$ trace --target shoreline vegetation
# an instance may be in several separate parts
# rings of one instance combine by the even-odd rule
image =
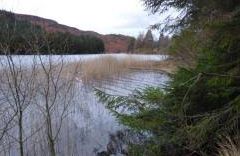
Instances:
[[[111,76],[115,76],[123,74],[129,72],[131,72],[131,70],[152,70],[158,72],[162,72],[168,74],[173,74],[176,70],[178,65],[179,65],[178,61],[175,59],[168,58],[160,61],[148,60],[141,60],[130,55],[123,58],[119,58],[112,56],[100,56],[96,58],[84,61],[85,60],[69,63],[67,68],[70,69],[77,66],[79,67],[79,80],[83,81],[84,82],[88,82],[95,79],[100,79],[105,78]]]

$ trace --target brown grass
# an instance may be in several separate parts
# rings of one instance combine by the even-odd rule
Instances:
[[[64,74],[68,74],[77,69],[77,79],[82,81],[85,82],[89,82],[92,80],[100,79],[105,78],[109,76],[116,75],[125,74],[123,73],[128,72],[133,69],[142,70],[142,69],[147,70],[155,70],[162,71],[167,73],[171,73],[175,71],[176,69],[176,63],[172,60],[158,61],[154,61],[140,60],[132,56],[128,56],[123,58],[119,58],[112,56],[103,56],[93,59],[86,60],[81,61],[68,63],[64,69]]]
[[[219,144],[219,148],[218,152],[219,156],[240,156],[240,144],[239,140],[237,141],[230,139],[232,138],[226,137],[228,138],[224,139],[224,141],[221,141],[223,142]]]
[[[147,67],[148,68],[152,68],[153,64],[154,63],[150,61],[138,60],[130,56],[126,58],[122,59],[119,59],[115,57],[111,56],[104,56],[95,59],[82,62],[81,67],[82,77],[84,81],[90,80],[93,79],[100,79],[108,76],[121,74],[125,72],[128,72],[130,68],[143,68]]]
[[[70,62],[54,63],[52,65],[52,72],[57,74],[61,71],[61,77],[67,78],[76,77],[76,79],[80,80],[84,82],[89,82],[92,80],[101,79],[109,76],[116,75],[125,74],[123,73],[128,72],[133,69],[142,70],[142,69],[147,70],[155,70],[162,71],[167,73],[171,73],[176,70],[176,64],[173,59],[172,61],[171,59],[163,61],[157,61],[139,60],[139,59],[135,57],[130,55],[125,57],[119,58],[112,56],[107,55],[105,56],[101,56],[94,59],[89,59],[84,61]],[[36,68],[38,76],[38,77],[42,77],[44,76],[44,72],[42,67],[41,66]],[[49,67],[48,64],[47,66],[46,64],[46,68],[48,71]],[[1,74],[1,69],[0,72]]]

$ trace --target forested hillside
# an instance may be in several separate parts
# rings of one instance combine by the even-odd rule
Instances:
[[[16,19],[22,21],[27,21],[34,25],[39,26],[47,32],[50,33],[55,33],[57,32],[70,34],[76,36],[92,36],[100,39],[104,42],[105,52],[108,53],[130,52],[132,51],[131,44],[132,46],[132,40],[134,40],[134,37],[124,35],[120,34],[108,34],[104,35],[94,31],[89,31],[81,30],[77,28],[58,23],[58,22],[51,19],[47,19],[45,18],[32,15],[21,14],[13,13],[14,14]],[[81,21],[81,19],[73,19],[77,21]],[[94,21],[97,19],[90,19]]]
[[[105,102],[107,107],[117,116],[119,120],[130,128],[142,134],[148,134],[148,139],[142,143],[131,144],[130,147],[129,155],[144,156],[177,156],[186,155],[190,156],[221,155],[228,155],[232,156],[239,155],[239,140],[240,98],[240,0],[190,0],[143,0],[146,8],[155,14],[167,12],[170,8],[175,8],[179,13],[178,17],[165,24],[156,24],[155,27],[160,28],[167,32],[174,32],[169,51],[177,57],[181,57],[186,62],[187,66],[181,67],[175,74],[171,75],[171,80],[165,88],[148,88],[134,92],[127,97],[118,97],[106,94],[98,90],[97,93],[101,100]],[[135,112],[131,114],[124,114],[117,110],[122,107]]]
[[[0,15],[0,37],[1,49],[7,49],[3,51],[8,51],[12,54],[34,54],[38,53],[43,54],[49,54],[50,52],[53,54],[83,54],[100,53],[104,53],[104,45],[103,41],[99,38],[94,36],[86,35],[77,36],[69,33],[53,32],[47,32],[42,28],[40,26],[34,25],[28,21],[21,20],[15,19],[15,14],[1,10]]]

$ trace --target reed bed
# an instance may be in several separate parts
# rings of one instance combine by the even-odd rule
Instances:
[[[157,61],[153,61],[142,59],[140,59],[130,55],[128,56],[119,58],[114,56],[108,55],[104,55],[95,58],[70,62],[61,60],[55,62],[55,61],[50,62],[46,61],[44,67],[48,71],[51,67],[51,72],[57,74],[61,71],[61,77],[69,79],[70,78],[75,77],[78,81],[89,82],[93,80],[100,80],[110,76],[114,76],[126,73],[133,69],[142,70],[157,70],[169,73],[175,68],[174,62],[173,64],[171,60]],[[44,76],[44,70],[38,59],[36,62],[35,69],[34,69],[39,78]],[[32,69],[31,67],[22,69],[26,72],[30,72]],[[0,71],[1,74],[1,68]]]
[[[146,69],[146,68],[150,69],[154,67],[155,61],[140,60],[132,57],[130,56],[123,58],[118,58],[111,56],[102,56],[94,59],[86,60],[85,60],[77,62],[73,62],[68,64],[69,69],[76,67],[74,66],[78,66],[80,67],[78,73],[78,79],[84,82],[88,82],[95,79],[101,79],[109,76],[122,74],[126,72],[129,72],[130,69],[135,68],[142,69],[140,68]]]

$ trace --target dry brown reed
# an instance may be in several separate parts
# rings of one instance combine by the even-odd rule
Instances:
[[[224,140],[219,144],[218,152],[219,156],[240,156],[240,143],[238,138],[238,140],[234,139],[229,138],[231,137],[226,137],[226,139],[222,139]]]
[[[69,69],[74,67],[75,65],[80,66],[78,73],[79,73],[79,77],[82,81],[86,82],[90,81],[94,79],[99,79],[113,75],[123,74],[121,73],[127,72],[132,68],[137,68],[139,69],[144,68],[152,69],[154,65],[156,62],[154,61],[140,60],[133,57],[129,56],[125,58],[118,58],[111,56],[102,56],[94,59],[80,61],[78,62],[73,62],[68,64]]]

